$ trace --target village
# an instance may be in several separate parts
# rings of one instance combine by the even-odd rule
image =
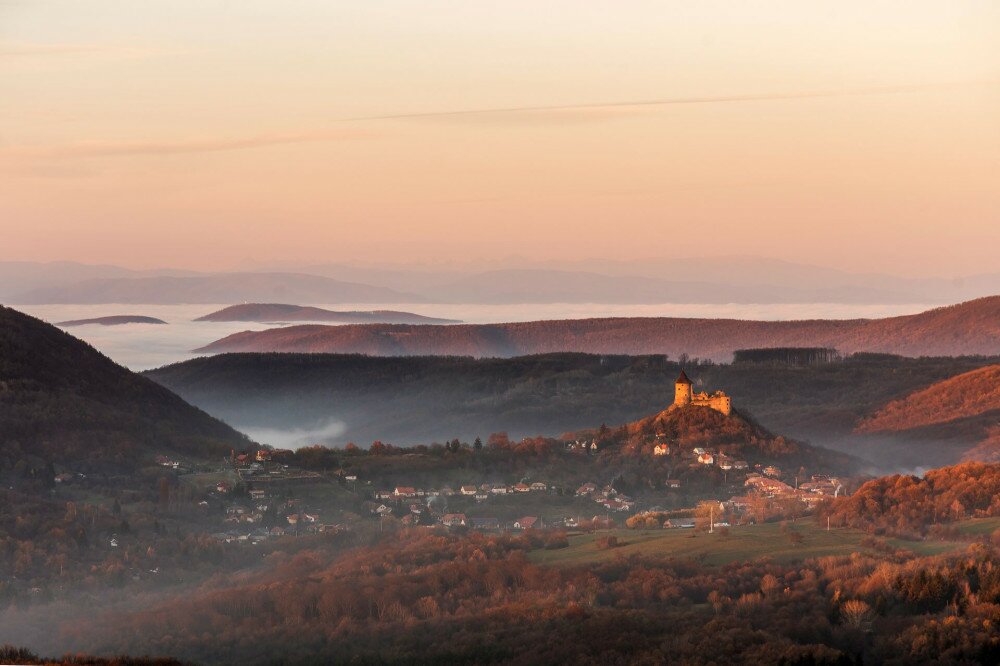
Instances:
[[[442,525],[447,528],[492,531],[538,529],[577,529],[621,523],[666,529],[693,528],[699,508],[707,506],[718,525],[750,525],[809,512],[825,499],[843,493],[843,483],[834,476],[813,473],[801,479],[773,465],[753,463],[706,446],[683,446],[660,431],[650,436],[642,449],[653,461],[664,461],[675,475],[656,480],[654,490],[626,492],[613,481],[588,480],[576,485],[535,478],[515,480],[469,479],[459,484],[428,487],[401,484],[385,489],[349,470],[339,469],[332,473],[303,470],[287,464],[291,450],[263,448],[250,452],[232,452],[219,480],[202,489],[206,496],[197,503],[206,514],[220,517],[214,539],[228,543],[258,544],[274,538],[346,530],[366,520],[377,522],[380,530],[387,525],[407,527]],[[677,380],[673,409],[712,409],[729,416],[732,408],[730,398],[721,392],[694,394],[684,372]],[[576,439],[563,443],[564,456],[595,456],[602,446],[596,438]],[[692,479],[703,480],[708,473],[722,474],[713,494],[687,492],[686,483]],[[191,470],[182,461],[159,455],[156,463],[182,474]],[[727,496],[717,497],[719,491],[728,491]]]
[[[695,504],[667,509],[655,502],[663,497],[683,498],[683,480],[670,478],[662,479],[662,493],[637,497],[616,489],[613,484],[588,481],[572,488],[540,481],[480,482],[430,488],[403,485],[373,490],[368,482],[342,470],[332,478],[318,473],[289,470],[288,466],[272,461],[270,451],[262,450],[254,457],[244,457],[233,462],[238,484],[222,481],[207,489],[209,497],[199,502],[206,510],[211,502],[224,504],[224,515],[215,538],[228,543],[258,543],[274,538],[350,529],[352,520],[325,520],[315,495],[332,486],[354,498],[346,503],[374,520],[407,526],[439,526],[480,530],[575,529],[585,525],[610,525],[634,516],[671,515],[658,525],[666,529],[694,527]],[[838,478],[818,474],[789,484],[781,479],[782,471],[774,466],[749,465],[698,446],[686,451],[671,451],[699,468],[715,467],[732,475],[729,487],[741,487],[742,493],[716,500],[720,524],[752,524],[781,516],[803,515],[824,499],[843,492]],[[289,489],[302,488],[304,483],[314,488],[312,501],[297,496]],[[511,511],[521,506],[534,512],[512,516]],[[656,445],[660,451],[670,445]]]

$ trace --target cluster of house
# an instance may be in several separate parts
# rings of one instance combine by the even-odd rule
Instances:
[[[472,529],[489,531],[494,530],[524,530],[544,527],[543,522],[536,516],[525,516],[510,522],[501,522],[498,518],[482,517],[467,518],[464,513],[450,513],[441,516],[438,522],[442,525],[449,528],[460,527],[468,527]]]
[[[227,543],[259,543],[269,539],[289,535],[312,534],[344,529],[344,525],[325,524],[321,522],[318,515],[294,510],[280,517],[281,524],[269,526],[264,525],[264,514],[268,510],[268,505],[258,505],[250,508],[239,505],[227,506],[224,523],[229,529],[212,535],[215,539]],[[285,506],[286,510],[291,507]]]
[[[608,485],[600,487],[593,483],[585,483],[576,490],[576,496],[581,497],[588,497],[605,508],[607,511],[628,512],[632,511],[635,507],[635,500],[628,496],[615,490],[612,486]]]
[[[843,490],[839,480],[825,475],[813,475],[809,481],[794,487],[776,478],[777,473],[766,476],[762,474],[750,473],[745,482],[748,493],[743,496],[735,496],[723,503],[725,508],[737,513],[746,513],[753,505],[755,498],[761,498],[769,500],[797,500],[810,509],[826,498],[836,496]],[[778,471],[770,468],[773,473]]]
[[[160,466],[174,471],[180,474],[184,474],[192,472],[196,468],[195,464],[190,461],[184,461],[173,456],[161,455],[155,456],[155,463]]]
[[[346,528],[342,525],[334,525],[316,524],[305,530],[299,531],[278,526],[274,526],[269,528],[262,526],[247,529],[233,528],[213,534],[212,537],[218,541],[225,543],[252,544],[258,544],[268,541],[269,539],[298,534],[338,531]]]
[[[668,518],[663,520],[662,525],[662,529],[690,529],[695,527],[695,520],[689,517],[679,518]],[[665,509],[661,507],[653,507],[648,510],[642,512],[636,515],[647,518],[665,513]]]
[[[596,452],[599,448],[596,439],[592,439],[588,440],[576,440],[564,443],[567,451],[576,452]]]
[[[542,482],[525,483],[521,482],[513,485],[494,483],[484,483],[480,485],[462,485],[457,491],[450,487],[426,490],[407,486],[398,486],[391,490],[379,490],[374,493],[375,500],[401,500],[419,498],[444,497],[457,495],[470,497],[478,501],[484,501],[493,496],[497,496],[536,492],[545,492],[549,490],[549,486]]]
[[[279,499],[271,497],[269,491],[262,488],[252,488],[247,491],[248,503],[233,502],[226,506],[223,523],[229,530],[212,535],[218,540],[228,543],[259,543],[268,539],[289,535],[309,534],[343,529],[342,525],[324,524],[319,515],[305,510],[298,498]],[[232,492],[232,485],[227,481],[219,481],[213,488],[218,495],[226,495]],[[206,499],[198,503],[207,510],[209,503]],[[264,519],[270,514],[271,521]],[[268,527],[265,522],[271,523]]]
[[[723,453],[701,447],[695,447],[689,451],[672,448],[670,444],[665,441],[662,435],[657,435],[653,449],[653,457],[667,456],[676,450],[680,453],[685,454],[699,465],[716,466],[725,471],[734,470],[747,470],[750,466],[745,460],[737,459]]]
[[[799,484],[798,489],[805,492],[834,497],[838,496],[843,492],[843,487],[839,479],[825,475],[812,475],[810,481]]]
[[[290,451],[280,450],[260,449],[250,453],[231,453],[230,461],[239,477],[245,480],[254,479],[285,478],[289,465],[276,462],[275,458],[284,453],[291,453]]]

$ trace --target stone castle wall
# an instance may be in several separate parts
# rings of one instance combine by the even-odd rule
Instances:
[[[708,407],[726,415],[730,414],[732,410],[731,398],[721,391],[718,391],[711,395],[704,392],[693,394],[690,384],[677,384],[675,387],[675,396],[674,405],[679,406],[693,405],[697,406]]]
[[[704,393],[693,396],[691,404],[699,406],[705,406],[720,412],[726,415],[730,414],[732,410],[730,397],[721,392],[715,394],[710,396]]]

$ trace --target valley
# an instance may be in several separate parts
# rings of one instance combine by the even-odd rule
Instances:
[[[265,663],[274,649],[289,650],[276,631],[279,606],[309,625],[314,613],[337,624],[309,651],[348,650],[360,658],[410,655],[416,633],[381,634],[396,619],[411,617],[425,634],[443,630],[439,620],[484,622],[486,591],[461,586],[462,612],[429,586],[419,602],[399,596],[402,586],[427,585],[406,558],[434,567],[467,560],[487,581],[510,576],[572,584],[583,572],[619,568],[664,581],[743,570],[761,597],[707,583],[703,591],[671,593],[697,608],[714,598],[715,617],[742,617],[741,605],[781,613],[768,594],[777,576],[794,586],[797,571],[864,562],[866,567],[957,566],[964,553],[996,539],[995,465],[950,467],[913,482],[911,477],[870,477],[879,466],[893,467],[876,438],[910,431],[992,418],[995,357],[917,358],[879,354],[751,353],[732,364],[638,356],[561,353],[510,358],[394,357],[324,354],[222,354],[134,375],[63,331],[13,310],[2,310],[0,415],[9,426],[2,435],[0,548],[10,555],[0,590],[0,624],[16,629],[20,640],[45,653],[69,649],[105,655],[111,644],[135,652],[140,644],[186,659],[216,662],[222,649],[250,663]],[[331,439],[294,449],[253,441],[221,421],[309,431],[310,423],[347,416]],[[572,592],[550,606],[555,589],[531,582],[520,596],[562,628],[583,599]],[[339,586],[336,603],[315,596],[310,584],[329,589],[336,579],[378,586],[369,612]],[[867,497],[892,498],[902,483],[914,511],[872,511]],[[226,637],[252,616],[259,633],[254,655]],[[189,618],[213,612],[214,639],[195,638]],[[589,606],[600,616],[623,588],[610,582]],[[982,444],[956,433],[952,459],[972,455]],[[653,604],[644,621],[662,622],[674,612]],[[373,575],[366,563],[381,557],[399,562]],[[897,613],[913,613],[908,597],[896,595]],[[36,629],[42,616],[57,619],[50,631]],[[475,640],[460,649],[468,657],[481,649]],[[102,604],[95,616],[70,609]],[[840,452],[814,444],[821,439],[839,444]],[[822,588],[804,587],[801,594],[824,596]],[[574,654],[567,644],[552,655]],[[504,638],[500,649],[517,654]]]
[[[672,379],[682,370],[680,364],[661,356],[592,355],[562,353],[499,359],[428,357],[377,357],[324,354],[224,354],[148,371],[147,376],[229,423],[273,432],[314,431],[314,442],[341,446],[351,441],[362,444],[379,439],[404,445],[460,438],[465,441],[503,431],[516,438],[541,434],[553,436],[603,422],[612,427],[658,412],[673,399]],[[940,426],[943,437],[930,434],[908,450],[887,436],[855,432],[861,423],[883,406],[960,374],[997,364],[999,357],[921,358],[858,354],[834,363],[810,367],[689,362],[683,367],[698,387],[724,387],[743,411],[776,432],[823,446],[844,449],[886,470],[955,463],[982,441],[981,428],[964,429],[961,421]],[[323,432],[323,425],[334,421],[339,426],[332,432]],[[942,448],[935,442],[952,439],[952,446]]]

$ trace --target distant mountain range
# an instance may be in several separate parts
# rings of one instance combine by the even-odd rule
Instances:
[[[969,276],[957,279],[901,277],[875,273],[862,274],[760,257],[737,256],[710,258],[649,258],[626,262],[595,259],[540,262],[512,261],[503,267],[370,267],[345,264],[296,265],[286,264],[237,272],[198,272],[168,269],[138,271],[118,267],[59,262],[48,263],[0,262],[0,301],[25,304],[77,303],[169,303],[294,302],[310,304],[355,303],[476,303],[480,304],[567,303],[643,304],[648,303],[791,303],[918,304],[955,302],[1000,293],[1000,273]]]
[[[231,448],[247,448],[250,442],[240,433],[189,404],[169,390],[112,362],[87,344],[49,324],[9,308],[0,306],[0,427],[0,452],[8,462],[23,459],[29,467],[39,460],[48,464],[73,464],[75,471],[133,470],[143,464],[151,464],[155,454],[181,453],[201,459],[226,456]]]
[[[226,273],[213,275],[110,278],[86,280],[71,285],[40,287],[14,297],[11,302],[23,304],[93,304],[106,303],[143,304],[202,303],[206,304],[273,299],[320,303],[355,302],[362,303],[423,302],[423,297],[386,288],[336,280],[324,277],[292,273]]]
[[[395,288],[405,284],[407,289],[444,302],[463,302],[473,293],[478,303],[545,302],[675,303],[759,303],[830,302],[853,303],[952,303],[1000,293],[1000,272],[956,278],[909,278],[877,273],[857,273],[757,256],[726,256],[701,258],[639,258],[629,261],[598,259],[549,261],[544,264],[522,260],[507,260],[503,268],[370,267],[341,264],[306,265],[296,268],[301,272]],[[604,294],[604,301],[592,294]]]
[[[86,325],[99,325],[110,326],[130,324],[134,323],[162,325],[168,323],[160,319],[154,317],[134,315],[115,315],[58,322],[55,325],[63,327],[72,327]]]
[[[230,306],[196,319],[195,321],[230,322],[277,322],[300,321],[323,321],[343,323],[435,324],[459,323],[457,320],[429,317],[407,312],[387,310],[363,311],[334,311],[316,307],[281,304],[247,303]]]
[[[168,269],[149,271],[138,271],[110,265],[95,265],[72,262],[0,262],[0,302],[12,303],[17,302],[24,303],[23,296],[32,292],[67,287],[91,280],[108,279],[196,275],[196,272]]]
[[[994,296],[912,315],[879,319],[779,321],[677,318],[616,318],[447,326],[373,325],[322,326],[308,325],[235,333],[195,351],[202,352],[302,352],[357,353],[376,355],[467,355],[479,357],[504,357],[562,351],[608,354],[666,354],[675,358],[684,355],[724,362],[730,360],[735,349],[761,347],[833,347],[844,353],[863,352],[891,353],[909,356],[949,356],[1000,353],[1000,296]]]

